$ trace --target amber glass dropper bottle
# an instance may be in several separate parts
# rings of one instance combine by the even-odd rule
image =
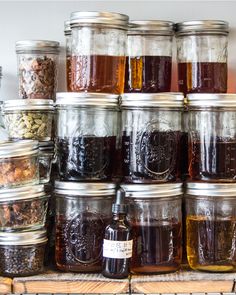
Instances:
[[[132,255],[132,250],[133,242],[131,234],[131,229],[126,219],[127,210],[127,206],[125,203],[125,191],[122,189],[118,189],[116,197],[116,201],[112,207],[113,218],[111,224],[106,227],[105,233],[105,237],[103,243],[103,268],[102,272],[103,276],[110,278],[119,279],[125,278],[129,276],[130,270],[130,262]]]

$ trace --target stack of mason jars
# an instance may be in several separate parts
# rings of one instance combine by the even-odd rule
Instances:
[[[53,101],[56,84],[57,63],[56,58],[59,52],[59,43],[48,41],[19,41],[16,45],[18,56],[19,94],[20,99],[4,101],[1,107],[4,123],[8,132],[8,140],[0,143],[0,274],[6,276],[24,276],[37,274],[43,271],[45,249],[47,241],[46,220],[49,198],[48,186],[46,187],[50,179],[51,162],[54,154],[53,129],[54,106]]]

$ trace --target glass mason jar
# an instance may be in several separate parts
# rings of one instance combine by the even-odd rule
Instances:
[[[128,220],[132,228],[133,234],[133,254],[131,262],[131,273],[155,274],[177,271],[181,265],[182,251],[182,214],[181,210],[182,196],[182,183],[167,184],[149,185],[137,184],[121,185],[126,192],[127,199],[129,207],[128,214]]]
[[[189,134],[189,175],[191,180],[196,180],[218,182],[229,182],[236,181],[236,94],[190,94],[187,96],[188,100],[189,118],[188,122]]]
[[[177,49],[178,71],[178,77],[179,91],[183,92],[185,95],[189,93],[227,93],[227,51],[229,27],[227,22],[216,20],[205,20],[203,21],[190,21],[179,23],[176,26]]]
[[[14,233],[15,232],[0,232],[0,276],[14,277],[35,275],[43,272],[44,268],[44,258],[45,248],[47,241],[47,237],[46,230],[40,230],[36,231],[26,231]]]
[[[50,141],[52,142],[40,142],[39,145],[39,171],[40,183],[47,183],[50,181],[50,177],[51,173],[52,163],[54,159],[54,142]]]
[[[121,102],[122,114],[122,156],[123,174],[124,182],[139,183],[149,183],[173,181],[180,177],[180,161],[182,128],[183,95],[179,93],[140,94],[133,93],[124,95]]]
[[[72,76],[71,69],[71,58],[72,40],[72,34],[70,26],[70,21],[68,20],[69,21],[65,21],[64,26],[64,33],[66,40],[66,77],[67,91],[71,91],[71,74]]]
[[[34,139],[40,141],[49,141],[53,139],[53,132],[52,128],[53,124],[54,110],[53,100],[37,99],[38,100],[30,99],[25,100],[19,99],[15,100],[8,100],[3,102],[2,108],[2,112],[4,120],[5,125],[9,135],[9,139],[13,140],[17,139]]]
[[[110,223],[112,216],[112,204],[115,194],[115,184],[109,183],[87,183],[65,182],[60,182],[56,181],[54,191],[56,198],[56,264],[58,269],[65,271],[88,272],[96,272],[101,270],[102,266],[102,252],[103,240],[106,226]]]
[[[38,142],[31,140],[24,140],[20,141],[13,142],[9,141],[5,141],[0,143],[0,188],[10,188],[20,186],[38,184],[39,182],[39,176],[38,169],[39,171],[38,154]]]
[[[72,31],[72,62],[71,91],[80,92],[96,92],[118,94],[124,93],[125,60],[128,22],[128,16],[122,14],[106,12],[73,12],[71,15],[70,23]]]
[[[172,40],[174,32],[173,23],[166,21],[151,20],[149,21],[131,21],[128,33],[128,39],[125,78],[125,92],[140,92],[147,93],[166,92],[170,91],[171,87],[172,54]]]
[[[54,41],[40,40],[26,40],[22,41],[16,41],[16,49],[18,64],[19,92],[19,98],[42,99],[55,99],[55,95],[57,86],[57,79],[59,47],[59,42]]]
[[[236,184],[206,183],[190,183],[187,184],[187,188],[185,200],[186,212],[187,255],[188,261],[191,268],[196,270],[214,272],[227,272],[236,270],[236,240],[235,242],[236,230],[235,224],[236,216]]]
[[[113,175],[114,170],[116,163],[116,158],[117,152],[116,145],[118,134],[118,97],[114,95],[95,93],[77,93],[69,92],[67,93],[57,93],[57,99],[56,103],[57,113],[56,155],[57,155],[58,172],[60,180],[67,181],[86,181],[111,180]]]

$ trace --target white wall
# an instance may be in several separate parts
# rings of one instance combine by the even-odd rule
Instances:
[[[64,47],[64,34],[63,32],[64,20],[68,19],[71,12],[79,10],[101,10],[119,12],[124,13],[129,15],[131,19],[154,19],[171,20],[175,22],[186,20],[201,19],[221,19],[229,22],[231,29],[229,43],[229,92],[236,92],[236,1],[175,1],[99,1],[24,1],[0,1],[0,64],[3,68],[3,76],[1,94],[1,99],[16,99],[18,95],[16,69],[15,41],[25,39],[39,39],[58,40]],[[59,81],[58,91],[65,91],[65,80],[64,51],[62,49],[60,62]],[[173,90],[176,90],[175,75],[174,75]]]

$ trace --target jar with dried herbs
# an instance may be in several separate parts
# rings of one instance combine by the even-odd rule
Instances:
[[[53,136],[53,122],[54,108],[52,100],[42,100],[44,99],[36,100],[31,99],[27,100],[18,99],[20,100],[12,100],[4,101],[2,108],[3,118],[4,116],[4,122],[9,134],[9,138],[14,140],[17,139],[34,139],[40,141],[48,141],[52,140]]]
[[[45,193],[43,185],[36,185],[32,186],[26,186],[17,188],[9,189],[0,189],[0,231],[6,231],[34,230],[41,228],[45,226],[46,216],[47,212],[49,195]]]
[[[28,98],[35,99],[54,99],[56,91],[57,83],[57,70],[58,64],[59,46],[59,42],[54,41],[40,40],[25,40],[16,42],[16,49],[18,61],[19,92],[19,97],[24,99]]]
[[[39,171],[38,162],[38,142],[31,140],[24,140],[12,142],[10,141],[5,141],[0,143],[0,188],[9,188],[18,186],[22,186],[28,184],[39,184],[39,176],[38,169]]]

